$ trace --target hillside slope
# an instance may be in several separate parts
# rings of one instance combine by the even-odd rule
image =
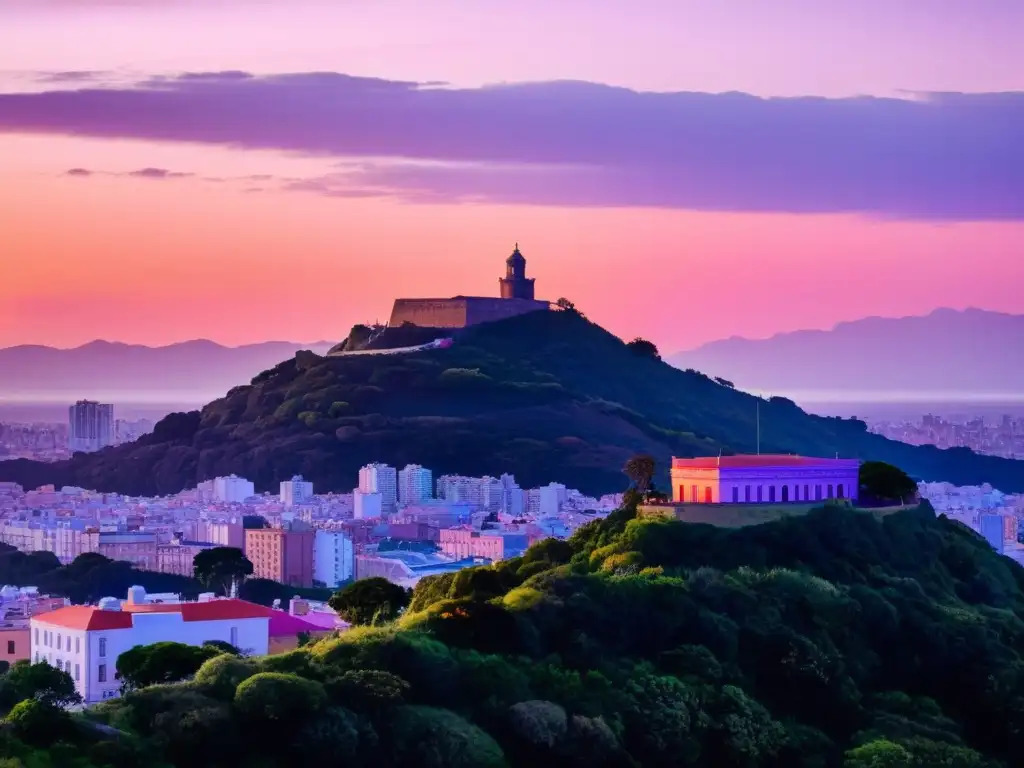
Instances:
[[[30,765],[51,765],[42,758],[72,751],[92,765],[162,765],[186,767],[336,765],[382,768],[675,768],[1007,768],[1020,764],[1024,707],[1024,570],[959,524],[935,516],[928,504],[878,520],[868,514],[824,508],[802,518],[733,531],[663,520],[638,520],[630,503],[606,519],[585,525],[568,542],[549,539],[532,546],[522,557],[420,580],[404,613],[393,623],[360,627],[283,655],[240,659],[227,655],[205,662],[187,682],[151,685],[90,708],[84,716],[127,732],[114,748],[71,726],[82,721],[51,713],[49,730],[26,728],[24,711],[14,713],[5,752]],[[380,600],[352,586],[345,597],[378,612]],[[39,691],[8,686],[7,707]],[[175,667],[176,680],[192,676]]]
[[[1004,394],[1019,392],[1024,369],[1021,355],[1010,354],[1024,334],[1024,316],[973,309],[964,310],[938,309],[925,316],[894,318],[873,317],[839,324],[829,331],[796,331],[758,340],[732,338],[714,342],[672,356],[669,361],[682,368],[693,368],[730,380],[740,387],[772,392],[868,392]]]
[[[639,451],[652,453],[664,468],[670,455],[689,456],[757,450],[757,399],[696,373],[681,371],[655,359],[636,356],[622,341],[573,312],[535,313],[465,330],[451,348],[394,357],[323,358],[304,351],[194,413],[169,415],[152,433],[135,443],[51,465],[23,461],[0,463],[0,480],[13,480],[29,486],[52,482],[134,494],[172,493],[208,478],[234,472],[252,479],[260,489],[274,489],[279,481],[300,472],[321,491],[352,489],[360,466],[371,461],[424,464],[439,474],[453,472],[476,475],[512,472],[525,487],[556,480],[592,492],[618,491],[625,482],[619,471],[627,457]],[[988,482],[1008,492],[1024,490],[1024,462],[978,456],[969,451],[913,447],[868,434],[862,422],[807,415],[788,399],[760,400],[761,451],[879,459],[896,463],[918,478],[966,484]]]

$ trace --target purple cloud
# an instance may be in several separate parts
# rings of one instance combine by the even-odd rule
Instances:
[[[65,172],[65,175],[75,177],[87,177],[92,176],[93,172],[87,169],[81,168],[72,168]]]
[[[151,80],[136,87],[0,95],[0,130],[191,142],[291,151],[363,161],[322,178],[305,180],[306,190],[332,195],[394,194],[408,200],[468,200],[586,206],[652,206],[725,211],[852,212],[905,218],[983,220],[1024,218],[1024,94],[931,94],[914,99],[868,98],[809,98],[766,99],[738,93],[645,93],[582,82],[558,82],[457,89],[326,73],[256,77],[230,71]]]
[[[133,177],[160,180],[166,179],[187,177],[193,175],[189,173],[174,172],[161,168],[149,167],[129,172],[127,175]]]

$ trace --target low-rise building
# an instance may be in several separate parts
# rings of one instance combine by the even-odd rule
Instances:
[[[114,598],[104,598],[98,606],[67,606],[31,618],[31,659],[35,663],[44,661],[67,672],[75,682],[76,689],[87,704],[119,696],[121,686],[115,670],[118,656],[134,647],[162,641],[172,641],[197,646],[211,640],[225,641],[251,655],[266,655],[269,648],[269,618],[264,607],[236,599],[215,599],[210,596],[197,602],[125,604]]]

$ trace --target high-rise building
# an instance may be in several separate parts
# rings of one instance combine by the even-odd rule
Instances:
[[[418,465],[407,465],[404,469],[398,472],[398,499],[404,504],[418,504],[431,499],[433,488],[432,471]]]
[[[250,497],[255,495],[254,484],[250,481],[235,475],[215,478],[213,482],[213,498],[218,501],[228,503],[239,503]]]
[[[293,476],[290,481],[285,481],[280,483],[280,500],[285,506],[290,508],[297,504],[300,504],[313,498],[313,484],[304,480],[301,475]]]
[[[316,530],[314,542],[314,566],[313,579],[329,588],[333,588],[354,577],[354,545],[352,539],[343,532],[338,531]]]
[[[381,497],[381,513],[386,516],[395,513],[397,501],[397,473],[394,467],[385,464],[373,463],[362,467],[359,473],[359,485],[358,490],[365,494],[379,493]]]
[[[113,405],[86,400],[81,400],[69,407],[69,447],[72,452],[93,452],[114,444],[114,422]]]
[[[353,494],[353,518],[359,520],[380,518],[382,515],[382,496],[380,493],[366,492],[356,489]]]
[[[993,514],[980,514],[978,520],[980,532],[983,538],[999,553],[1003,553],[1008,542],[1015,542],[1017,537],[1017,520],[1013,515]]]
[[[538,513],[542,516],[557,515],[560,511],[567,498],[567,490],[564,485],[557,483],[551,483],[547,486],[544,486],[537,489],[539,493],[539,506]]]

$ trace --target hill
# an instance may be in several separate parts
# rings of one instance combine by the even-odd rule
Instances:
[[[421,580],[398,621],[353,630],[283,655],[245,660],[228,655],[204,662],[190,681],[146,687],[95,707],[76,719],[37,704],[16,706],[7,720],[5,752],[29,765],[45,764],[42,753],[76,755],[83,765],[215,767],[238,765],[338,764],[400,768],[499,768],[503,766],[757,768],[1003,768],[1020,763],[1024,709],[1024,571],[960,525],[937,517],[925,506],[879,519],[862,513],[823,508],[806,517],[732,531],[671,521],[635,519],[631,506],[581,529],[569,542],[546,540],[516,559]],[[33,685],[0,685],[0,704],[31,696],[45,703],[49,677]],[[359,582],[345,592],[345,605],[357,600],[371,617],[382,600]],[[83,727],[94,722],[123,731],[115,742]],[[179,665],[166,680],[191,676]]]
[[[72,349],[60,349],[44,346],[20,346],[0,349],[0,398],[15,396],[40,400],[61,397],[74,401],[83,397],[99,397],[112,393],[181,397],[186,401],[197,402],[225,391],[303,348],[325,353],[330,345],[326,342],[304,345],[287,342],[268,342],[237,347],[226,347],[207,340],[196,340],[159,347],[96,341]]]
[[[320,490],[347,491],[356,485],[358,468],[369,461],[422,464],[442,473],[479,475],[512,472],[525,487],[557,480],[593,493],[620,490],[625,480],[619,471],[628,457],[640,451],[652,454],[664,468],[669,457],[755,451],[757,399],[695,372],[681,371],[655,358],[636,354],[619,339],[572,311],[530,314],[461,331],[452,347],[397,356],[322,357],[302,351],[197,412],[170,415],[140,441],[54,464],[15,461],[0,463],[0,478],[30,486],[52,483],[145,495],[174,492],[221,474],[238,473],[267,491],[294,474],[302,474]],[[894,463],[918,478],[965,484],[988,482],[1007,492],[1024,490],[1024,462],[980,456],[965,449],[946,450],[906,445],[868,434],[863,422],[808,415],[787,399],[760,400],[761,451],[869,458]]]
[[[1010,353],[1024,336],[1024,316],[970,309],[963,311],[939,309],[925,316],[896,318],[873,317],[840,324],[828,331],[800,331],[781,334],[762,340],[734,338],[713,342],[671,357],[670,362],[682,368],[694,368],[733,382],[739,387],[770,392],[836,392],[854,396],[858,393],[896,393],[980,395],[1018,393],[1024,374],[1024,358]]]

